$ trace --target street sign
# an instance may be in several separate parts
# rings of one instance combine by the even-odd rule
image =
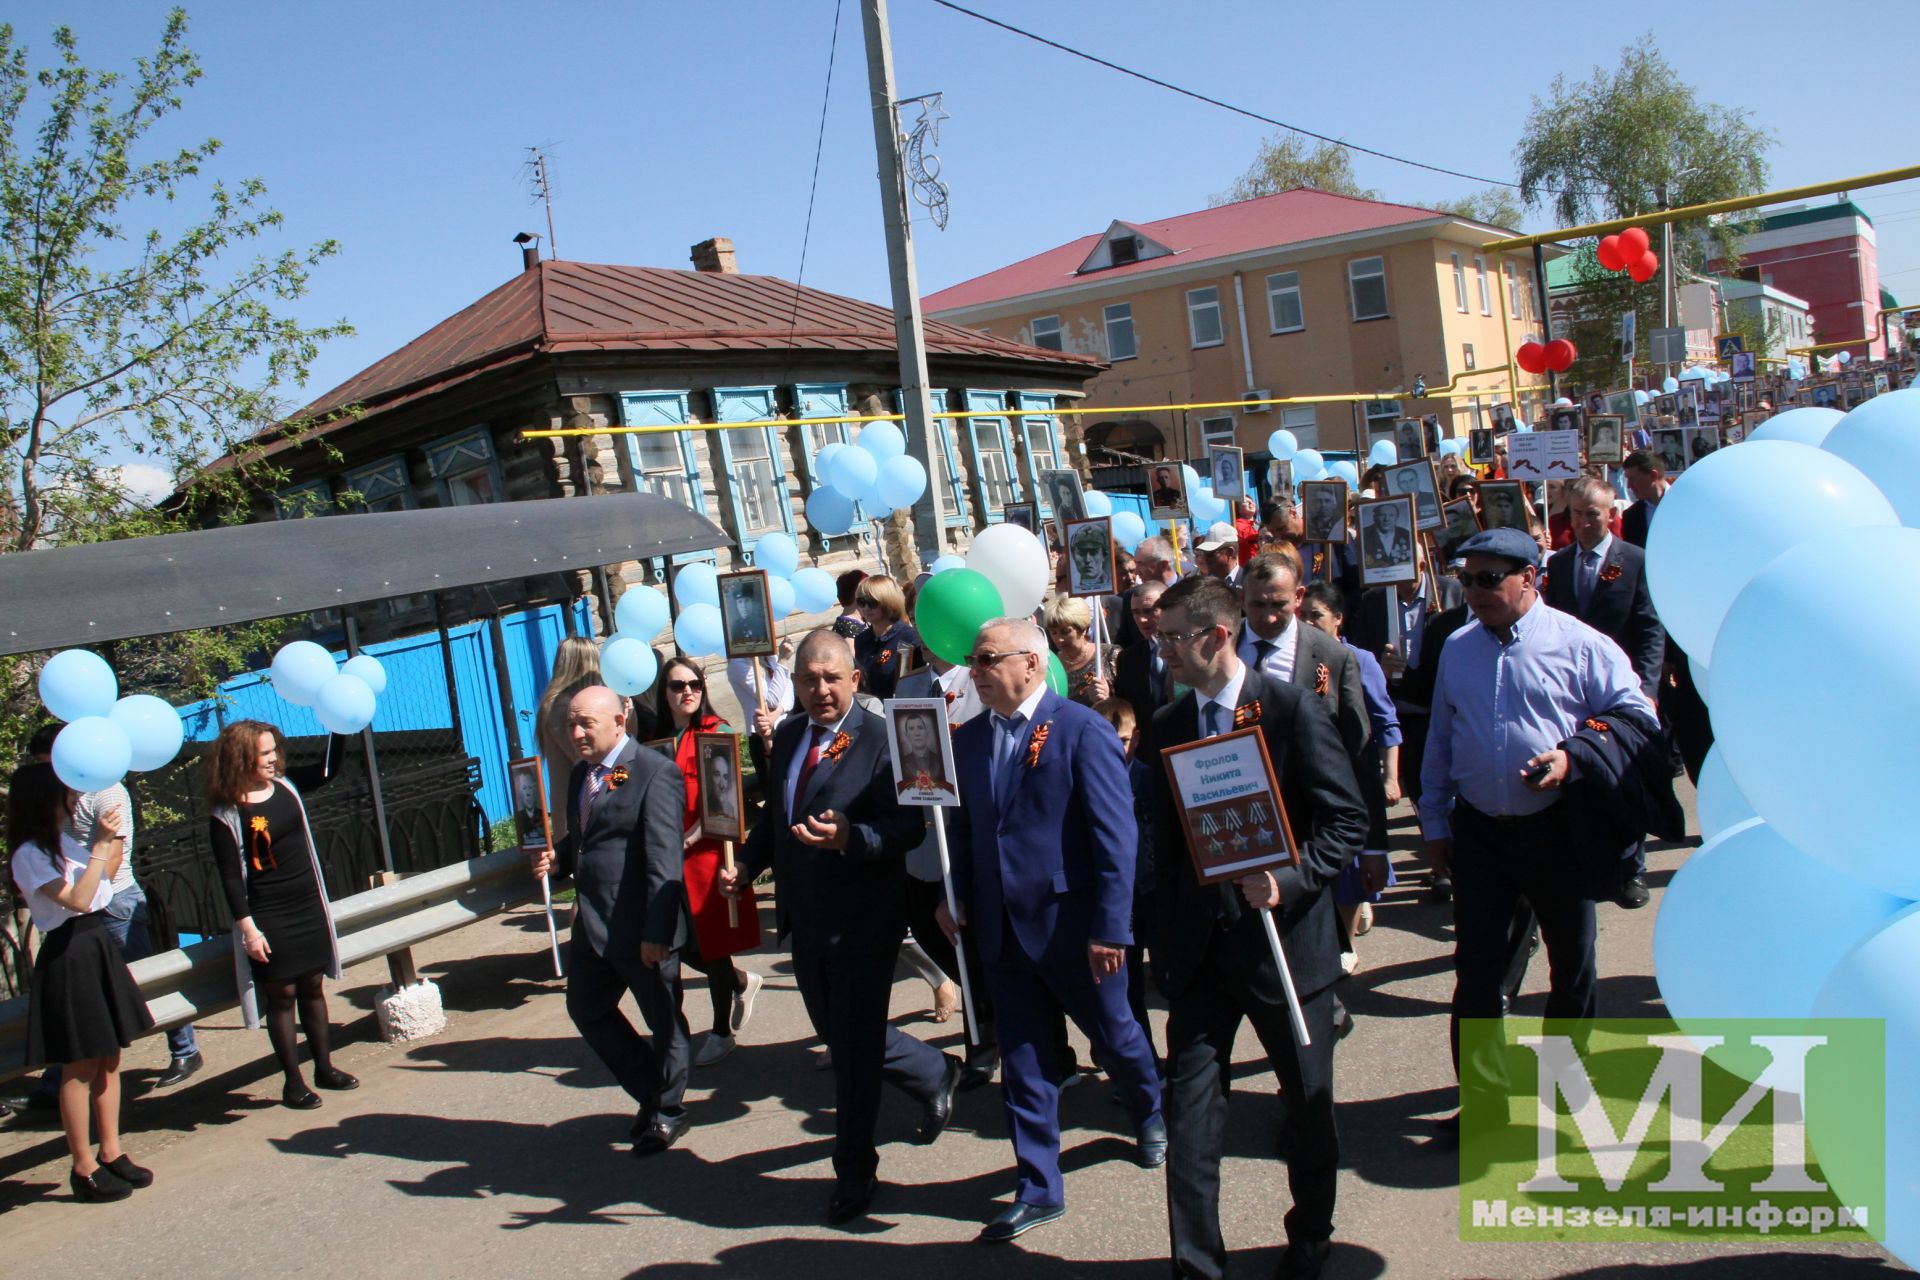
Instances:
[[[1744,352],[1744,339],[1742,335],[1736,333],[1719,335],[1715,338],[1717,358],[1721,360],[1730,360],[1732,356]]]
[[[1657,364],[1684,364],[1686,357],[1686,330],[1682,327],[1653,329],[1649,330],[1651,362]]]

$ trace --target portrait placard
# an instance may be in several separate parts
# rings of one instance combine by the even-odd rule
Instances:
[[[1480,519],[1470,498],[1461,498],[1444,505],[1446,520],[1444,528],[1439,538],[1441,546],[1449,551],[1481,529]]]
[[[552,843],[546,792],[540,757],[514,759],[507,764],[511,783],[517,847],[525,852],[549,849]]]
[[[1402,419],[1396,422],[1393,436],[1399,462],[1406,463],[1425,457],[1424,432],[1420,421],[1411,419]]]
[[[1429,457],[1420,457],[1409,463],[1403,458],[1399,464],[1385,469],[1385,487],[1388,495],[1412,497],[1416,500],[1416,527],[1422,532],[1440,527],[1444,519],[1440,508],[1438,483],[1433,460]]]
[[[1174,799],[1198,880],[1203,884],[1219,883],[1257,871],[1299,864],[1299,855],[1261,729],[1254,725],[1162,751]]]
[[[1417,580],[1416,541],[1414,499],[1408,495],[1359,502],[1362,586],[1372,586]]]
[[[1546,429],[1553,431],[1580,431],[1584,424],[1585,415],[1583,410],[1577,407],[1562,407],[1551,409]]]
[[[1247,496],[1244,475],[1244,453],[1240,448],[1231,446],[1208,446],[1208,470],[1214,495],[1218,499],[1231,502]]]
[[[1110,517],[1095,517],[1066,523],[1066,541],[1069,576],[1069,596],[1103,596],[1117,593]]]
[[[1577,479],[1580,475],[1580,457],[1583,433],[1575,431],[1546,431],[1514,434],[1508,441],[1507,473],[1510,478],[1530,482]]]
[[[1294,492],[1292,461],[1271,460],[1268,464],[1268,499],[1290,499]]]
[[[1684,429],[1691,429],[1699,425],[1699,383],[1693,379],[1679,385],[1678,390],[1674,393],[1676,408],[1676,425]]]
[[[1745,382],[1754,380],[1756,371],[1756,353],[1741,351],[1733,354],[1730,360],[1731,380],[1735,382]]]
[[[775,651],[775,629],[766,570],[746,570],[719,575],[717,580],[720,599],[725,652],[729,658],[770,657]]]
[[[1003,506],[1003,519],[1005,523],[1025,529],[1037,537],[1041,535],[1037,504],[1008,502]]]
[[[1691,466],[1703,460],[1720,447],[1720,435],[1718,426],[1702,426],[1685,431],[1687,450],[1687,464]]]
[[[1586,425],[1586,455],[1589,462],[1619,463],[1623,461],[1624,422],[1619,416],[1603,415],[1589,415]]]
[[[642,743],[643,748],[654,750],[671,759],[676,758],[676,740],[671,737],[649,740]]]
[[[892,766],[898,804],[902,805],[951,807],[960,805],[945,700],[941,698],[890,700],[885,703]]]
[[[1070,468],[1042,470],[1039,474],[1041,486],[1051,505],[1054,519],[1061,522],[1084,519],[1087,514],[1082,482],[1078,472]]]
[[[1154,463],[1149,470],[1149,497],[1151,518],[1163,520],[1185,520],[1191,517],[1183,465],[1176,462]]]
[[[1684,432],[1677,428],[1661,428],[1652,433],[1652,453],[1661,470],[1670,478],[1685,471],[1687,464],[1687,452]]]
[[[1345,544],[1350,539],[1347,518],[1347,485],[1343,479],[1302,482],[1302,541],[1308,543]]]
[[[737,736],[725,733],[697,733],[695,737],[696,775],[698,779],[700,819],[706,838],[739,841],[745,838]]]
[[[1524,485],[1514,481],[1483,481],[1479,487],[1482,527],[1486,529],[1510,528],[1530,533],[1528,506]]]
[[[1631,390],[1608,392],[1605,412],[1618,416],[1624,421],[1632,421],[1638,417],[1638,404]]]
[[[1494,432],[1491,428],[1475,427],[1468,430],[1468,461],[1472,466],[1490,466],[1494,461]]]

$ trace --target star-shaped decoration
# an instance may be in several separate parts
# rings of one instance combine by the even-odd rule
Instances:
[[[1212,857],[1217,858],[1224,856],[1226,849],[1220,841],[1216,839],[1210,841],[1208,845],[1209,852]]]
[[[1262,844],[1269,844],[1273,839],[1275,833],[1263,827],[1257,830],[1254,834],[1255,839]]]
[[[1245,834],[1237,833],[1231,838],[1231,842],[1237,851],[1244,851],[1250,842]]]

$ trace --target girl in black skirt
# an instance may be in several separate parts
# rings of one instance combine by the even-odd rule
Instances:
[[[100,838],[91,851],[61,832],[70,815],[74,797],[47,763],[23,765],[12,777],[8,800],[8,845],[12,878],[44,939],[35,962],[30,999],[27,1065],[62,1064],[58,1107],[73,1163],[70,1184],[76,1198],[85,1201],[119,1200],[152,1182],[152,1173],[132,1163],[119,1146],[120,1052],[153,1024],[105,920],[113,875],[125,855],[124,816],[116,810],[101,816]],[[89,1119],[98,1137],[97,1158],[89,1144]]]
[[[234,925],[236,967],[243,1013],[250,1028],[260,1023],[256,987],[266,992],[266,1028],[285,1077],[282,1100],[289,1107],[308,1110],[322,1104],[303,1079],[295,1028],[296,1011],[313,1057],[315,1083],[328,1090],[357,1088],[358,1079],[333,1067],[323,976],[341,977],[337,943],[322,871],[299,792],[330,780],[334,742],[321,766],[284,776],[280,731],[263,721],[240,721],[225,727],[209,753],[210,831],[215,858]]]

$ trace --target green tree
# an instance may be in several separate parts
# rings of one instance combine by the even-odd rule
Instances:
[[[302,382],[321,342],[351,331],[345,323],[305,327],[284,310],[306,293],[309,269],[338,250],[333,240],[298,249],[262,250],[283,223],[257,178],[230,183],[202,176],[221,145],[213,139],[173,150],[152,136],[203,73],[185,43],[186,15],[173,10],[155,51],[126,75],[84,66],[71,29],[55,28],[53,65],[34,70],[11,25],[0,26],[0,204],[7,222],[0,240],[0,552],[193,529],[211,515],[239,519],[251,488],[278,482],[260,448],[285,412],[279,393]],[[120,646],[122,684],[201,693],[241,664],[268,627]],[[0,768],[37,712],[32,685],[38,659],[0,659]],[[135,461],[161,468],[182,488],[163,509],[133,502],[118,464]],[[224,452],[241,462],[209,477],[202,466]]]
[[[1431,207],[1466,219],[1509,230],[1519,228],[1525,216],[1523,205],[1513,189],[1508,187],[1487,187],[1478,192],[1461,197],[1434,202]]]
[[[1379,191],[1362,187],[1354,176],[1350,151],[1336,143],[1316,143],[1311,146],[1299,135],[1284,132],[1264,141],[1247,171],[1225,192],[1212,196],[1210,205],[1217,206],[1303,187],[1370,200],[1380,199]]]

